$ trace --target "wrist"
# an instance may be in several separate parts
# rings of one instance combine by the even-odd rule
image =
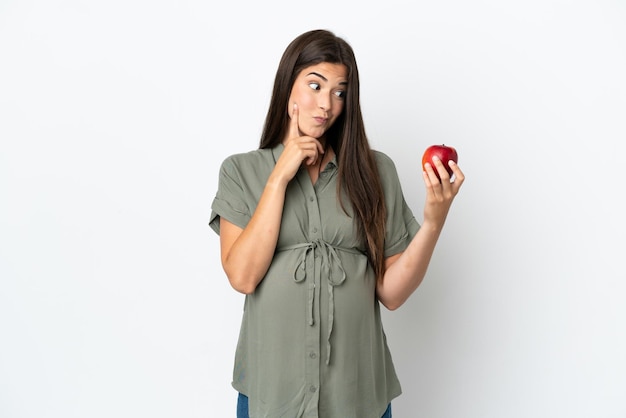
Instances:
[[[276,191],[284,192],[288,184],[290,180],[278,175],[272,174],[267,180],[265,188],[270,189]]]
[[[420,229],[422,229],[426,232],[439,235],[438,234],[442,231],[443,227],[443,222],[441,223],[434,222],[429,220],[424,220],[420,227]]]

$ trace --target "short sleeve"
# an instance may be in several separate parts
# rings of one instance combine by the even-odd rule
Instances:
[[[400,253],[406,249],[420,227],[412,211],[406,202],[399,179],[395,165],[391,159],[386,155],[380,152],[376,152],[385,200],[386,204],[387,214],[385,245],[385,258]]]
[[[244,191],[242,185],[241,175],[232,157],[228,157],[221,165],[219,175],[218,190],[210,208],[212,209],[209,221],[209,225],[218,235],[220,232],[220,216],[226,219],[230,222],[242,228],[246,226],[250,219],[251,215],[249,208],[245,201]]]

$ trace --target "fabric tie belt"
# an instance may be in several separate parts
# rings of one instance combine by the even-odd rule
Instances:
[[[279,248],[278,251],[296,250],[300,249],[303,250],[299,257],[296,267],[293,273],[293,280],[297,283],[301,283],[305,281],[307,274],[306,269],[307,259],[312,256],[315,257],[316,250],[321,255],[322,259],[321,271],[316,272],[319,278],[322,271],[328,279],[329,311],[328,314],[327,355],[326,364],[328,365],[330,360],[331,346],[330,340],[333,328],[334,316],[334,287],[342,284],[346,278],[346,274],[337,251],[344,251],[356,254],[364,255],[364,253],[355,249],[347,248],[335,247],[320,239],[316,239],[311,242],[298,244]],[[309,290],[308,299],[308,322],[310,326],[314,325],[314,310],[315,288],[313,285]]]

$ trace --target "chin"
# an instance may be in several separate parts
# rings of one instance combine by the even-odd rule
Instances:
[[[312,129],[306,132],[305,131],[305,135],[310,136],[314,138],[318,139],[324,136],[326,132],[326,129]]]

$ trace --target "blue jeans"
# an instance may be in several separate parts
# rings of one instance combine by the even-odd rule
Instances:
[[[248,397],[240,393],[239,393],[237,405],[237,418],[249,418],[248,407]],[[387,409],[381,418],[392,418],[391,409],[391,404],[389,404]]]

